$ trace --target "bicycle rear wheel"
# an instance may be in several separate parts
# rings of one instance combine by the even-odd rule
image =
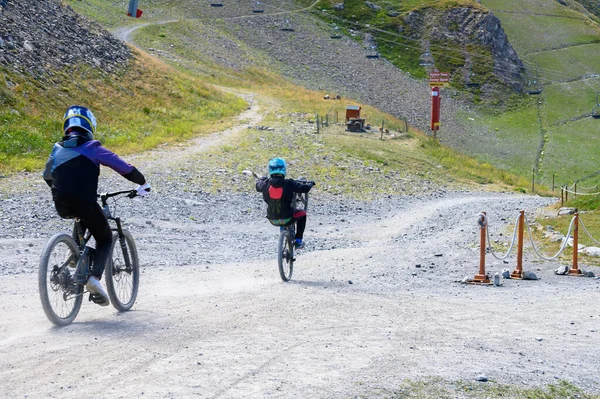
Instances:
[[[137,297],[139,282],[139,260],[136,245],[132,235],[129,231],[123,230],[124,237],[120,240],[118,234],[114,234],[111,252],[111,259],[108,263],[105,275],[107,290],[111,302],[118,311],[127,311],[132,307]]]
[[[82,303],[83,286],[74,284],[75,268],[79,258],[79,250],[74,239],[67,234],[59,233],[50,238],[43,249],[40,261],[38,275],[39,294],[45,314],[50,321],[58,326],[64,326],[72,323],[79,311]]]
[[[278,249],[278,260],[279,272],[281,277],[284,282],[286,282],[290,280],[292,276],[294,259],[294,253],[292,234],[289,230],[282,230],[280,233]]]

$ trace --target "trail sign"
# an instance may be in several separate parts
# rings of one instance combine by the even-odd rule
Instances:
[[[429,86],[433,87],[437,86],[439,87],[443,87],[449,84],[450,80],[450,73],[446,72],[440,72],[439,70],[435,69],[429,74]]]

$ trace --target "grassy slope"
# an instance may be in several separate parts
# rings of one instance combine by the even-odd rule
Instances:
[[[0,74],[0,87],[6,95],[0,98],[4,105],[0,111],[0,171],[9,172],[15,170],[41,168],[54,142],[61,138],[61,119],[65,109],[72,104],[86,105],[93,110],[99,122],[97,137],[108,147],[121,153],[134,152],[150,148],[165,142],[187,139],[208,129],[225,118],[234,116],[246,107],[245,102],[234,96],[218,92],[208,87],[198,79],[177,71],[151,58],[141,56],[118,76],[104,77],[95,71],[81,68],[55,73],[51,79],[44,82],[24,79],[8,71]]]
[[[64,109],[72,103],[86,104],[94,110],[100,123],[98,138],[116,152],[138,151],[169,141],[186,139],[195,134],[223,128],[219,121],[242,110],[245,104],[235,97],[207,89],[203,82],[207,77],[214,83],[252,90],[265,98],[279,98],[282,115],[292,110],[311,116],[329,113],[331,121],[336,111],[342,117],[347,101],[323,101],[320,93],[304,90],[287,82],[267,71],[254,68],[232,71],[208,63],[196,46],[195,34],[208,31],[200,21],[187,21],[185,25],[173,24],[142,28],[137,39],[167,53],[179,60],[175,67],[169,67],[156,60],[143,56],[125,73],[112,79],[104,79],[91,70],[76,70],[58,74],[54,82],[41,85],[36,82],[22,81],[9,90],[12,109],[2,112],[0,129],[5,146],[0,149],[3,168],[7,170],[39,168],[44,162],[52,143],[60,138],[60,118]],[[324,136],[319,148],[307,142],[292,147],[301,149],[299,154],[311,157],[325,148],[352,163],[379,166],[387,173],[398,171],[413,176],[425,176],[440,183],[451,181],[463,184],[494,184],[509,189],[526,190],[527,182],[440,147],[419,133],[412,132],[402,140],[383,143],[374,134],[370,140],[357,142],[355,136],[343,134]],[[261,166],[281,146],[275,139],[271,153],[242,145],[226,151],[231,160],[253,158]],[[386,127],[392,130],[404,129],[404,123],[371,107],[364,107],[364,115],[371,120],[386,120]],[[315,178],[334,181],[343,168],[331,168],[317,156],[314,160]],[[381,194],[396,194],[395,185],[382,178],[380,187],[370,193]],[[359,175],[354,182],[368,190],[371,183],[369,176]],[[344,184],[337,192],[363,194],[350,184]],[[106,3],[102,6],[112,10],[113,5]]]
[[[360,139],[354,134],[344,134],[342,128],[328,129],[326,136],[295,136],[282,138],[276,133],[249,131],[236,148],[227,148],[219,153],[219,157],[229,168],[239,171],[262,167],[266,159],[277,154],[290,158],[297,165],[302,165],[300,173],[308,172],[311,176],[332,186],[332,192],[363,196],[368,192],[372,194],[395,194],[401,192],[391,179],[374,180],[366,174],[357,172],[348,174],[344,165],[365,163],[381,169],[383,174],[399,172],[414,176],[428,174],[428,178],[443,184],[450,180],[455,184],[496,184],[496,187],[511,185],[524,192],[529,185],[528,181],[460,155],[449,149],[441,147],[417,132],[413,132],[399,140],[379,141],[379,134],[363,135]],[[299,88],[266,71],[252,69],[246,72],[224,73],[213,77],[223,84],[234,84],[236,88],[241,86],[266,98],[277,98],[281,114],[297,111],[306,115],[304,119],[313,118],[315,114],[323,115],[328,114],[330,121],[334,121],[336,112],[341,119],[346,105],[356,103],[350,99],[339,101],[324,101],[320,93]],[[206,32],[201,21],[186,21],[184,30],[177,23],[141,29],[135,39],[143,45],[184,56],[187,60],[178,63],[191,70],[201,71],[207,66],[197,41],[185,36],[185,32]],[[368,120],[377,121],[385,120],[385,126],[392,131],[404,130],[404,122],[371,107],[364,105],[362,113]],[[282,124],[280,119],[268,115],[264,123]],[[325,150],[337,162],[321,161]],[[288,124],[284,129],[292,133],[296,127]],[[237,81],[233,78],[239,75],[247,78]],[[253,58],[261,55],[252,53]],[[345,176],[339,181],[338,176]]]
[[[600,73],[600,64],[596,60],[600,59],[600,27],[581,14],[550,0],[483,0],[482,4],[489,8],[499,17],[510,40],[525,63],[530,66],[529,72],[533,80],[537,68],[544,89],[539,99],[542,106],[541,128],[548,130],[546,147],[538,179],[547,185],[555,172],[561,182],[574,181],[586,175],[592,164],[586,161],[593,158],[600,148],[595,140],[587,140],[600,134],[600,124],[590,120],[552,127],[557,124],[589,113],[595,101],[595,91],[600,89],[600,78],[586,79],[563,83],[558,82]],[[522,121],[520,128],[507,133],[506,140],[519,140],[523,137],[531,137],[531,148],[537,147],[542,136],[540,126],[533,117],[537,112],[538,103],[532,101],[528,111],[522,110],[491,118],[490,123],[501,126],[507,119],[515,120],[526,114],[530,114],[529,121]],[[585,126],[585,132],[580,131]]]

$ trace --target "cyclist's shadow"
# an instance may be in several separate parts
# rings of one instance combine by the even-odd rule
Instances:
[[[126,317],[133,316],[138,312],[138,316],[142,313],[149,313],[143,310],[137,310],[133,309],[126,312],[120,313],[115,313],[115,317],[107,319],[105,315],[99,316],[90,320],[77,320],[66,326],[54,326],[49,329],[53,333],[72,332],[76,330],[83,333],[95,333],[120,334],[124,332],[131,333],[141,332],[146,332],[156,327],[159,328],[161,327],[143,318],[137,317]]]
[[[321,288],[340,288],[347,287],[349,284],[343,281],[330,281],[332,280],[327,281],[299,280],[295,280],[293,279],[284,284],[293,284],[310,287]]]

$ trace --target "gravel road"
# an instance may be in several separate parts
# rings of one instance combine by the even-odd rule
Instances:
[[[292,282],[282,283],[276,268],[277,230],[266,222],[260,196],[252,192],[253,180],[249,177],[247,193],[209,195],[180,169],[173,171],[172,164],[184,165],[208,147],[231,141],[244,132],[245,124],[177,148],[166,148],[127,159],[145,171],[155,190],[148,198],[119,201],[116,208],[137,240],[142,267],[139,297],[131,312],[119,313],[86,301],[73,325],[55,329],[44,317],[37,291],[37,265],[44,242],[56,231],[69,231],[71,224],[56,217],[47,188],[37,172],[0,179],[0,396],[9,398],[36,397],[89,397],[318,398],[383,397],[407,379],[473,380],[483,374],[491,381],[532,388],[566,379],[589,392],[600,393],[599,319],[600,280],[555,276],[556,263],[540,262],[527,250],[525,267],[542,278],[538,281],[505,281],[502,287],[462,285],[456,281],[478,272],[478,229],[476,222],[480,210],[488,212],[493,239],[508,240],[510,223],[522,208],[530,215],[554,201],[547,198],[501,193],[459,192],[437,189],[420,196],[384,198],[370,203],[325,195],[316,188],[312,197],[306,237],[307,249],[299,254]],[[102,175],[102,190],[129,188],[127,182],[106,169]],[[488,257],[489,273],[515,267],[513,257],[508,265]],[[261,117],[254,106],[240,118],[258,123]]]

